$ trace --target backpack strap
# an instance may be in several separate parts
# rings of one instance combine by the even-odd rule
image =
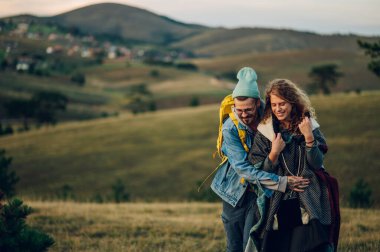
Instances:
[[[249,151],[249,149],[246,143],[246,131],[242,129],[239,128],[239,122],[236,116],[232,111],[229,115],[229,116],[233,122],[236,127],[237,128],[240,140],[243,146],[245,151],[248,153]]]
[[[213,158],[215,158],[217,153],[222,160],[220,164],[206,177],[198,188],[198,193],[201,188],[208,179],[228,160],[228,157],[224,155],[222,151],[223,135],[222,131],[223,127],[223,124],[227,118],[230,118],[236,127],[237,129],[240,141],[244,149],[248,154],[249,148],[246,143],[246,134],[247,134],[245,130],[239,128],[239,121],[232,109],[234,105],[234,99],[232,98],[232,94],[228,94],[222,101],[219,110],[219,126],[218,137],[216,143],[216,150],[213,154]],[[244,184],[246,180],[242,179],[240,183]]]
[[[225,155],[224,158],[223,158],[221,163],[205,178],[198,188],[198,192],[200,192],[200,190],[207,180],[222,166],[228,159]]]
[[[246,131],[242,129],[239,128],[239,121],[236,117],[235,113],[233,112],[232,108],[234,105],[234,99],[233,99],[231,94],[225,97],[221,103],[219,113],[219,128],[217,142],[216,147],[217,151],[213,154],[214,159],[217,153],[223,161],[224,155],[221,150],[222,146],[223,138],[222,130],[224,121],[229,117],[233,122],[237,129],[238,130],[239,138],[246,152],[249,152],[249,149],[245,141],[246,141]]]

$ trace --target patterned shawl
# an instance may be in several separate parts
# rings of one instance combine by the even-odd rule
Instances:
[[[318,219],[321,224],[327,225],[331,223],[331,215],[327,188],[325,184],[321,183],[314,172],[314,168],[307,162],[306,153],[305,141],[303,137],[290,134],[289,132],[281,131],[282,135],[286,143],[286,146],[282,153],[284,160],[280,154],[278,165],[272,170],[266,170],[281,176],[291,175],[286,169],[286,165],[292,174],[296,175],[299,170],[299,175],[310,180],[309,186],[301,193],[296,193],[300,201],[301,206],[305,208],[311,219]],[[274,128],[270,119],[266,125],[259,126],[258,132],[255,137],[254,142],[249,154],[250,161],[257,167],[263,168],[262,164],[268,156],[271,149],[271,141],[264,135],[265,131],[270,132]],[[280,204],[286,194],[276,190],[270,199],[269,209],[267,211],[266,220],[264,224],[267,231],[272,230],[274,215],[276,214]],[[318,127],[314,127],[313,132],[316,143],[320,149],[324,149],[326,145],[325,139]],[[314,119],[314,125],[319,126]],[[300,167],[298,168],[300,162]]]

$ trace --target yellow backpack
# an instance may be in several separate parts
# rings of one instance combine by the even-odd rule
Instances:
[[[199,187],[198,190],[199,191],[205,182],[228,160],[228,157],[224,155],[221,149],[222,148],[223,138],[222,130],[224,121],[229,117],[230,117],[236,127],[237,128],[240,140],[246,152],[249,152],[249,149],[246,143],[246,131],[241,129],[239,129],[238,124],[239,122],[234,113],[232,109],[234,105],[234,99],[232,98],[232,94],[230,94],[225,97],[222,101],[219,110],[219,128],[217,142],[216,147],[217,151],[213,154],[214,159],[217,153],[218,154],[222,161],[221,162],[213,171],[211,174],[209,174]],[[241,181],[242,184],[245,181]]]
[[[231,108],[234,106],[234,99],[233,99],[231,94],[225,97],[221,103],[221,105],[219,111],[219,129],[217,143],[216,147],[217,151],[216,152],[223,161],[225,157],[221,150],[223,139],[222,129],[224,121],[225,121],[229,116],[235,125],[238,131],[239,137],[244,148],[246,152],[249,152],[249,149],[245,142],[246,138],[246,131],[241,129],[239,129],[238,124],[239,122]],[[215,158],[215,154],[214,152],[214,156]]]

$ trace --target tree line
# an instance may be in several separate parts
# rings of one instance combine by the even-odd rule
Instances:
[[[9,134],[13,134],[13,129],[10,125],[9,121],[13,121],[21,124],[19,130],[26,131],[30,129],[30,125],[31,121],[35,122],[36,126],[40,127],[44,125],[55,125],[57,122],[57,113],[60,111],[65,111],[69,101],[67,97],[61,93],[55,92],[38,92],[29,99],[13,99],[2,103],[2,108],[4,115],[5,120],[7,125],[3,126],[2,123],[5,123],[0,121],[0,135]]]

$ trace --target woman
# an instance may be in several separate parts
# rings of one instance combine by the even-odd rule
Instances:
[[[269,83],[266,93],[266,105],[263,119],[258,128],[249,156],[252,163],[256,166],[268,172],[272,172],[282,176],[301,176],[309,181],[289,186],[285,193],[275,191],[269,201],[261,231],[262,243],[258,246],[261,251],[332,251],[333,247],[329,241],[329,227],[331,223],[331,215],[327,189],[326,185],[320,182],[315,172],[323,168],[323,161],[324,155],[327,150],[326,142],[315,119],[315,113],[306,94],[290,81],[285,79],[275,79]]]

